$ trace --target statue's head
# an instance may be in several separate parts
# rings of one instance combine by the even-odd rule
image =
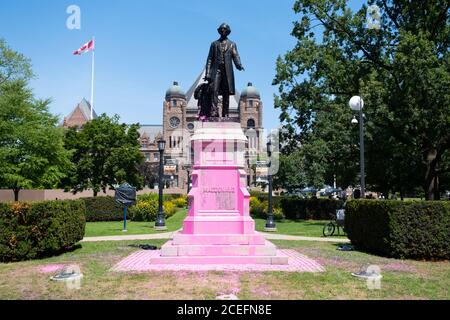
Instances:
[[[225,37],[230,35],[231,33],[231,29],[229,25],[226,23],[224,23],[220,25],[218,29],[218,32],[220,35]]]

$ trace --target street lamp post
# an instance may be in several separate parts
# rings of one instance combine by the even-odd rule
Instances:
[[[165,224],[163,206],[163,177],[164,173],[163,162],[163,158],[166,142],[165,140],[159,140],[158,143],[158,147],[160,154],[159,175],[159,206],[157,218],[155,224],[155,229],[158,230],[167,230],[167,228]]]
[[[363,115],[364,102],[362,98],[358,96],[351,97],[349,104],[351,109],[359,112],[359,123],[360,145],[360,159],[361,193],[361,198],[365,198],[365,159],[364,152],[365,154],[364,147],[364,113]],[[357,123],[355,117],[352,121],[353,125]]]
[[[273,190],[272,182],[271,165],[271,160],[272,152],[271,148],[272,146],[270,138],[267,144],[268,166],[268,174],[269,194],[268,215],[265,227],[265,231],[272,232],[276,232],[277,230],[273,214],[273,200],[272,196]]]

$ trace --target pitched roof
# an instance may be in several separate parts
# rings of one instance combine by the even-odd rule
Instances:
[[[198,101],[194,98],[194,94],[197,87],[202,84],[205,83],[204,78],[206,74],[206,69],[203,69],[201,73],[197,78],[186,94],[187,104],[187,110],[198,110]],[[238,91],[234,96],[230,96],[230,110],[237,110],[239,109],[239,105],[240,95]]]
[[[66,118],[66,119],[70,119],[76,111],[78,109],[80,109],[83,115],[87,121],[89,121],[91,117],[91,106],[89,102],[84,98],[82,100],[73,110]],[[94,119],[98,117],[94,109],[93,111],[93,117]]]
[[[163,126],[161,125],[141,125],[139,129],[138,130],[142,138],[145,134],[146,136],[147,134],[149,141],[154,141],[158,135],[159,134],[163,132]]]

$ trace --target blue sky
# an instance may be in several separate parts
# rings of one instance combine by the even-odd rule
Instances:
[[[278,91],[271,84],[275,74],[275,63],[277,56],[286,52],[295,45],[295,39],[290,36],[293,21],[297,19],[292,10],[294,0],[229,0],[225,1],[187,0],[158,1],[154,0],[21,0],[9,1],[3,0],[0,4],[0,37],[5,39],[10,46],[31,59],[37,78],[31,82],[36,95],[41,98],[52,97],[51,111],[63,117],[68,114],[83,97],[90,98],[91,54],[73,57],[72,53],[92,37],[96,36],[96,71],[95,108],[97,113],[118,114],[125,123],[160,124],[162,120],[162,104],[166,90],[176,79],[186,92],[204,67],[210,43],[218,37],[216,29],[223,22],[228,22],[232,28],[230,39],[236,41],[246,72],[236,72],[236,89],[241,91],[250,80],[261,92],[264,105],[264,124],[266,128],[279,127],[278,112],[273,106],[273,95]],[[81,9],[81,30],[68,30],[65,22],[69,16],[66,12],[68,5],[78,5]]]

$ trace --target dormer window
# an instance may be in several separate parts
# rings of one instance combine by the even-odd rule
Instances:
[[[249,100],[248,103],[249,107],[254,107],[254,100]]]
[[[177,105],[177,101],[174,99],[175,100],[171,100],[171,105],[172,107],[176,107]]]

